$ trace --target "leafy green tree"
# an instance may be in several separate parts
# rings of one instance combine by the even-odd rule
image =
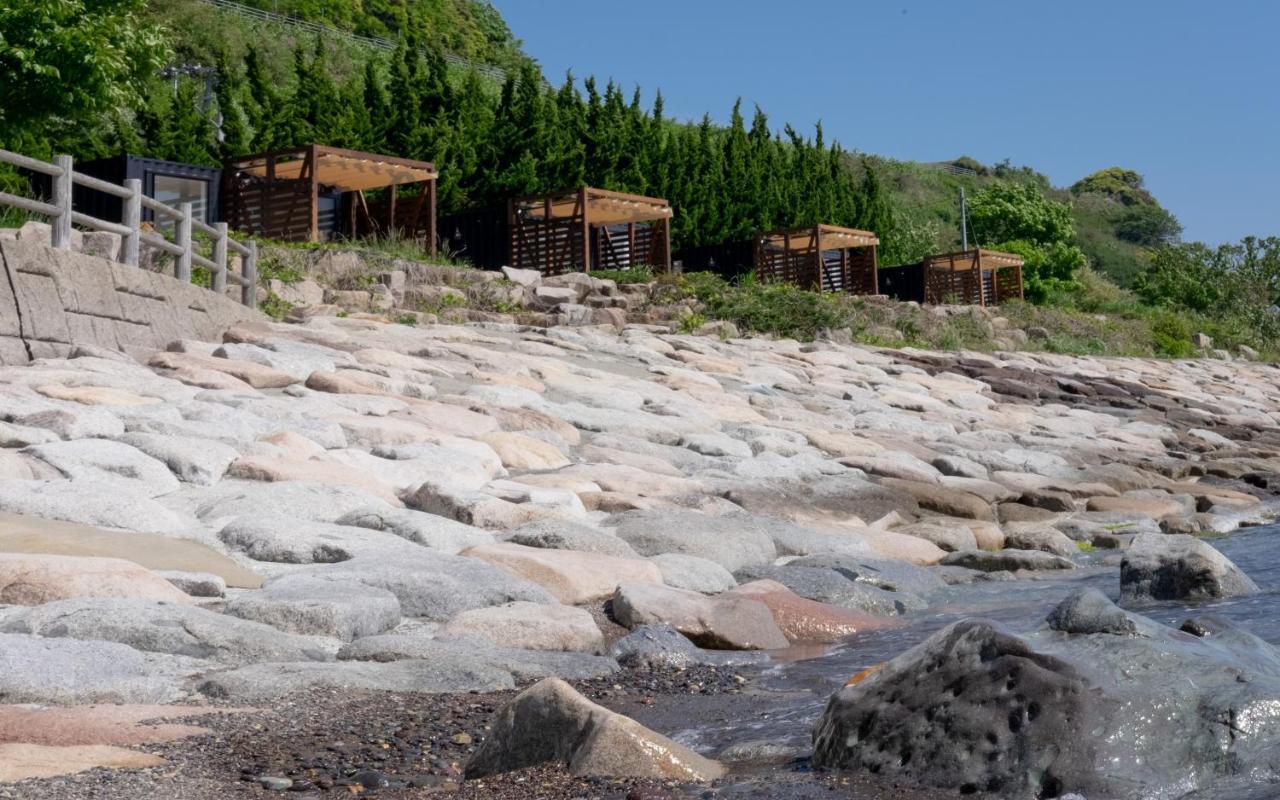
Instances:
[[[1048,199],[1037,185],[1000,181],[975,195],[968,206],[975,236],[985,246],[1021,255],[1024,261],[1023,276],[1025,295],[1033,301],[1043,300],[1053,288],[1068,288],[1074,279],[1076,271],[1088,263],[1083,252],[1075,243],[1075,231],[1070,205]]]
[[[1157,204],[1139,204],[1126,207],[1117,217],[1114,222],[1115,232],[1118,238],[1141,246],[1152,247],[1176,242],[1182,231],[1182,226],[1174,215]]]
[[[96,122],[105,112],[138,104],[143,85],[165,61],[170,50],[160,32],[139,19],[145,0],[6,0],[0,7],[0,143],[27,149],[50,137],[86,122]]]
[[[1098,193],[1127,205],[1149,205],[1156,204],[1154,197],[1145,189],[1143,176],[1135,171],[1119,167],[1110,167],[1091,174],[1071,186],[1072,194]]]

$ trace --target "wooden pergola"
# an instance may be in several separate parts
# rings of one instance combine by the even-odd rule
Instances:
[[[223,215],[231,228],[255,235],[291,241],[318,241],[338,233],[352,236],[397,233],[407,238],[422,239],[429,253],[436,253],[436,182],[439,174],[431,163],[312,144],[298,148],[236,158],[227,163],[223,175]],[[398,202],[399,188],[418,185],[417,195]],[[385,197],[371,203],[365,196],[366,190],[386,189]],[[340,206],[345,205],[347,219],[344,227],[339,217]],[[345,204],[336,202],[344,194]]]
[[[1022,276],[1023,259],[1016,254],[980,249],[942,254],[926,257],[922,263],[924,275],[924,299],[927,304],[998,305],[1010,299],[1022,299],[1024,295]]]
[[[856,294],[878,294],[877,255],[878,238],[873,232],[820,224],[809,227],[761,234],[756,240],[754,261],[757,278],[762,282],[786,282],[808,289]]]
[[[516,198],[508,202],[509,262],[511,267],[537,270],[547,276],[573,272],[588,272],[594,269],[625,269],[649,266],[666,273],[671,269],[670,224],[673,212],[667,200],[586,187],[551,194]]]

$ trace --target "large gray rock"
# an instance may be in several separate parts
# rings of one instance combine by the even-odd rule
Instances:
[[[500,711],[490,733],[466,766],[466,777],[472,779],[551,762],[563,763],[575,775],[675,780],[680,782],[709,781],[724,775],[723,767],[621,715],[594,704],[562,681],[550,677],[521,693]]]
[[[643,625],[612,644],[610,653],[622,666],[633,669],[652,670],[683,670],[695,665],[726,666],[763,663],[768,660],[767,654],[744,651],[716,651],[699,648],[670,624]]]
[[[671,587],[713,595],[736,588],[737,582],[732,574],[717,563],[700,557],[674,553],[668,553],[654,556],[649,560],[658,566],[662,573],[663,583]]]
[[[142,653],[125,645],[111,642],[48,638],[19,634],[0,634],[0,696],[8,703],[82,704],[87,703],[162,703],[175,701],[183,697],[182,680],[196,671],[197,662],[173,657]]]
[[[834,568],[801,566],[793,562],[786,565],[749,568],[738,573],[736,577],[744,582],[762,579],[775,580],[802,597],[815,601],[885,616],[898,615],[927,608],[927,603],[923,598],[911,592],[890,591],[858,578],[856,573]]]
[[[76,484],[92,483],[100,487],[123,486],[151,497],[167,494],[179,489],[179,482],[164,463],[127,444],[103,439],[82,439],[41,444],[26,448],[21,452],[47,462]]]
[[[220,480],[230,465],[239,455],[237,449],[216,440],[193,437],[171,436],[140,432],[123,434],[118,440],[165,464],[178,479],[184,482],[204,486],[211,486]]]
[[[373,510],[391,511],[394,507],[366,492],[351,487],[305,481],[278,481],[269,483],[257,481],[228,479],[219,482],[216,486],[193,496],[192,511],[200,520],[210,523],[228,520],[235,517],[277,515],[302,520],[333,523],[353,512]]]
[[[388,532],[419,545],[446,553],[455,554],[469,547],[494,542],[494,537],[490,532],[439,516],[410,509],[397,509],[370,508],[353,511],[336,520],[338,524]]]
[[[1060,797],[1073,792],[1089,797],[1182,797],[1197,789],[1215,798],[1217,785],[1234,786],[1243,776],[1255,784],[1280,781],[1280,653],[1273,646],[1218,619],[1189,620],[1181,633],[1119,610],[1098,593],[1082,592],[1067,599],[1049,618],[1049,625],[1024,637],[1010,635],[989,622],[970,620],[953,624],[832,697],[814,733],[814,766],[868,770],[888,779],[903,779],[962,792],[986,792],[1010,798]]]
[[[823,554],[793,559],[786,566],[810,567],[836,570],[847,578],[892,592],[904,592],[924,597],[936,590],[944,588],[946,584],[936,573],[926,568],[895,560]]]
[[[625,541],[611,533],[562,519],[546,519],[527,523],[506,534],[506,541],[530,547],[550,549],[561,549],[600,553],[628,558],[636,558],[639,554]]]
[[[93,598],[64,600],[11,613],[0,624],[0,632],[32,634],[45,637],[117,642],[141,651],[173,654],[237,665],[270,661],[330,660],[340,645],[336,640],[285,633],[272,627],[192,606],[124,598]]]
[[[227,604],[227,614],[262,623],[277,629],[305,635],[332,637],[346,641],[388,631],[400,622],[401,609],[398,599],[389,591],[350,580],[323,580],[311,575],[296,573],[271,580],[260,590],[242,593]]]
[[[1207,543],[1192,536],[1143,533],[1135,538],[1121,560],[1121,601],[1130,603],[1154,600],[1203,600],[1258,593],[1258,586],[1232,562]]]
[[[55,481],[0,481],[0,511],[79,523],[101,527],[153,533],[167,533],[189,526],[185,519],[154,500],[144,492],[121,485],[106,486],[82,481],[59,480]]]
[[[355,661],[278,663],[252,665],[210,675],[196,688],[208,697],[239,702],[268,702],[290,692],[317,687],[346,690],[363,690],[430,694],[501,691],[513,688],[514,683],[508,671],[482,664],[433,661],[402,660],[388,663]]]
[[[1065,557],[1069,557],[1079,553],[1079,548],[1073,540],[1056,528],[1042,523],[1025,523],[1009,523],[1004,526],[1005,546],[1010,549],[1029,550],[1037,550]]]
[[[618,588],[612,600],[613,614],[619,623],[631,629],[654,624],[669,624],[696,644],[713,649],[738,650],[777,649],[788,647],[790,642],[776,623],[768,606],[750,597],[727,595],[712,597],[660,585],[644,584],[624,584]]]
[[[774,543],[766,528],[757,517],[733,514],[718,516],[682,511],[667,510],[663,511],[633,511],[610,518],[607,523],[616,526],[616,534],[642,556],[653,556],[665,553],[677,553],[696,556],[716,562],[731,572],[747,567],[771,562],[778,555]]]
[[[355,640],[341,649],[337,656],[341,660],[386,662],[404,660],[418,660],[438,663],[455,669],[467,666],[479,666],[507,671],[515,681],[534,680],[554,676],[570,680],[581,680],[605,677],[618,671],[618,664],[614,659],[585,653],[524,650],[507,647],[494,646],[491,642],[460,637],[424,635],[413,632],[391,632]]]
[[[230,547],[257,561],[294,564],[335,563],[362,556],[380,557],[392,560],[403,555],[414,555],[420,547],[398,536],[378,530],[292,518],[277,514],[263,514],[234,518],[219,531],[218,537]]]
[[[468,609],[492,606],[520,600],[549,604],[559,601],[539,585],[510,574],[478,559],[421,550],[393,561],[372,557],[361,557],[333,565],[300,570],[289,577],[300,576],[385,589],[399,600],[403,615],[443,622]]]
[[[997,551],[965,550],[947,554],[940,563],[945,566],[957,566],[987,572],[1027,570],[1052,570],[1076,568],[1076,564],[1067,558],[1038,550],[1005,549]]]

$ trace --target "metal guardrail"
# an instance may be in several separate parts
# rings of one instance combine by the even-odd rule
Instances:
[[[48,176],[52,179],[52,203],[0,192],[0,203],[51,218],[51,244],[55,249],[70,250],[73,224],[89,229],[113,233],[123,237],[118,261],[130,266],[139,266],[141,245],[145,244],[175,257],[174,277],[185,282],[191,282],[193,263],[212,272],[212,290],[222,293],[228,280],[241,287],[241,302],[251,308],[256,307],[257,243],[251,239],[243,243],[230,239],[225,222],[209,225],[195,218],[191,202],[183,203],[176,209],[143,194],[141,179],[128,179],[120,186],[74,171],[72,156],[59,155],[50,163],[0,149],[0,163],[5,163]],[[118,223],[99,219],[73,210],[73,188],[77,185],[119,197],[123,202],[123,221]],[[170,241],[162,235],[142,228],[142,208],[174,221],[175,241]],[[206,258],[197,251],[193,238],[193,230],[212,237],[212,258]],[[241,271],[239,275],[229,271],[229,250],[241,255]]]
[[[200,0],[205,4],[248,18],[291,27],[313,33],[336,37],[386,51],[395,51],[400,44],[396,40],[353,33],[299,18],[267,11],[230,0]],[[442,56],[447,63],[465,69],[473,69],[481,75],[500,83],[505,82],[507,75],[503,69],[491,65],[474,62],[451,53],[446,53]]]

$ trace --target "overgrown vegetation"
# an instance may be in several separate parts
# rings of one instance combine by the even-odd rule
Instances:
[[[820,125],[807,137],[787,124],[777,131],[762,110],[733,105],[728,126],[679,123],[666,118],[660,93],[646,104],[639,90],[628,97],[617,84],[567,78],[557,87],[549,85],[492,6],[481,0],[365,0],[361,3],[302,0],[250,0],[255,4],[359,34],[401,37],[401,48],[393,55],[342,38],[301,36],[292,29],[247,21],[192,0],[8,0],[0,18],[0,145],[39,157],[66,151],[81,159],[124,152],[211,165],[235,155],[317,142],[434,161],[440,168],[439,205],[446,212],[499,203],[507,197],[585,184],[669,198],[674,206],[674,248],[743,240],[763,229],[825,222],[877,231],[882,264],[908,263],[960,245],[959,189],[969,193],[971,243],[1022,254],[1028,304],[1012,304],[1006,313],[1021,327],[1044,327],[1043,347],[1064,352],[1188,355],[1193,332],[1208,332],[1221,347],[1245,345],[1270,353],[1280,337],[1278,239],[1253,239],[1222,247],[1180,242],[1181,227],[1132,170],[1111,166],[1060,190],[1033,169],[1004,162],[989,166],[965,156],[943,165],[911,164],[851,153],[826,140]],[[849,329],[863,340],[977,348],[992,337],[965,316],[944,318],[909,309],[886,313],[882,303],[686,275],[678,290],[699,298],[709,318],[732,320],[744,330],[810,338],[825,330]],[[446,62],[446,52],[505,68],[509,77],[504,87]],[[160,78],[158,67],[176,63],[209,65],[212,77]],[[366,244],[384,256],[418,258],[417,244],[386,240]],[[263,279],[297,280],[296,270],[263,262]],[[613,276],[621,282],[649,278],[640,272]],[[12,186],[13,174],[0,174],[0,186]],[[277,314],[288,304],[267,302]]]

